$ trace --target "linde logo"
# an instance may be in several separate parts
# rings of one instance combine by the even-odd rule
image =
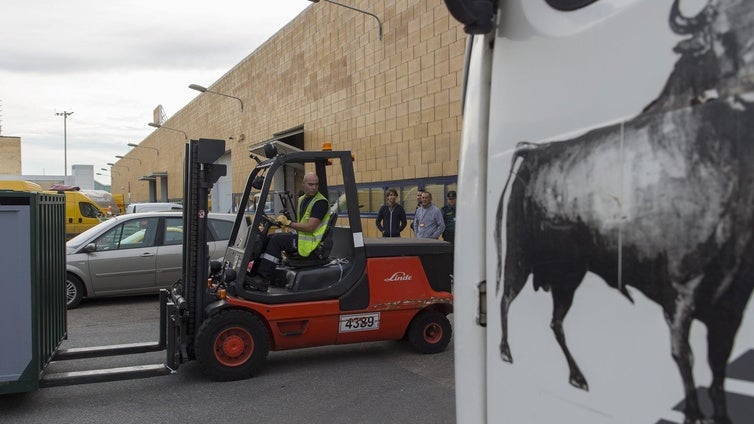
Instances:
[[[389,277],[384,280],[386,282],[409,281],[411,281],[413,277],[409,274],[405,272],[399,271],[400,272],[396,272]]]

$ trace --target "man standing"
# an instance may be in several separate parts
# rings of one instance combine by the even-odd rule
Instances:
[[[401,205],[396,202],[398,194],[396,189],[391,188],[386,191],[386,204],[382,205],[378,213],[376,220],[376,225],[384,237],[399,237],[402,230],[406,227],[407,223],[405,211]]]
[[[438,208],[432,204],[432,194],[426,190],[421,196],[421,206],[416,211],[414,220],[412,224],[416,238],[429,238],[438,239],[445,229],[445,226],[442,214]]]
[[[420,208],[422,204],[422,195],[424,192],[424,190],[420,189],[418,189],[416,195],[416,203],[417,201],[416,209]]]
[[[443,239],[454,244],[456,212],[456,191],[449,191],[447,194],[447,205],[441,208],[441,212],[444,220],[445,228],[443,235]]]
[[[282,251],[290,253],[298,252],[301,257],[308,257],[318,246],[326,229],[329,219],[330,213],[327,199],[318,191],[319,185],[319,180],[316,174],[308,173],[303,177],[303,187],[304,195],[298,199],[298,222],[293,222],[281,214],[277,219],[282,225],[296,231],[296,233],[277,233],[270,235],[265,251],[259,258],[260,262],[256,274],[247,280],[248,285],[253,289],[261,291],[267,291],[272,276],[276,266],[280,262]]]
[[[417,204],[415,210],[415,214],[421,207],[422,203],[421,202],[421,197],[423,192],[424,194],[424,189],[418,188],[417,191],[416,196],[416,200]],[[414,229],[413,220],[410,226],[412,230]],[[413,237],[416,237],[415,233]]]

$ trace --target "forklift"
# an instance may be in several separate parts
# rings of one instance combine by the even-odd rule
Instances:
[[[452,244],[439,240],[363,238],[352,156],[350,152],[328,150],[279,153],[275,143],[265,144],[263,160],[255,157],[257,163],[249,176],[239,204],[235,222],[223,262],[209,263],[204,240],[209,189],[225,171],[224,166],[212,164],[224,153],[224,141],[205,139],[191,142],[186,155],[184,227],[184,277],[172,289],[167,302],[178,307],[180,313],[172,316],[178,325],[176,347],[177,363],[197,359],[207,377],[218,380],[236,380],[251,377],[263,367],[269,352],[318,346],[404,339],[420,353],[436,353],[445,350],[451,338],[452,330],[447,315],[453,312],[452,280],[453,252]],[[319,191],[330,201],[330,216],[327,229],[317,250],[305,258],[292,255],[277,265],[269,289],[265,291],[252,290],[245,283],[258,266],[269,236],[284,229],[274,217],[281,213],[293,220],[297,219],[294,193],[304,172],[313,172],[319,177]],[[329,181],[339,181],[336,190],[330,190]],[[275,207],[281,208],[272,216]]]
[[[209,193],[214,183],[227,172],[224,165],[214,164],[225,152],[225,140],[203,139],[189,141],[185,147],[182,277],[169,290],[161,289],[159,341],[105,346],[61,349],[59,344],[66,338],[64,296],[56,287],[64,285],[64,257],[60,255],[48,265],[59,270],[59,279],[39,279],[46,284],[36,288],[52,306],[34,309],[40,315],[40,336],[46,340],[29,346],[45,346],[44,352],[33,352],[32,361],[22,363],[24,344],[4,354],[15,361],[11,365],[26,369],[14,380],[0,381],[0,393],[24,392],[40,388],[152,377],[174,374],[182,363],[197,359],[205,375],[218,381],[250,378],[263,367],[269,352],[318,346],[404,339],[420,353],[439,353],[447,348],[453,332],[447,316],[453,312],[453,249],[450,243],[438,240],[363,237],[351,152],[328,150],[279,153],[274,144],[264,145],[265,159],[260,159],[248,177],[223,261],[210,263],[206,240]],[[284,229],[271,215],[277,206],[290,219],[296,221],[295,186],[305,172],[315,172],[319,179],[319,191],[329,199],[330,217],[318,248],[307,257],[287,256],[276,268],[268,291],[254,291],[245,282],[255,271],[270,235]],[[56,373],[45,372],[48,363],[78,359],[140,354],[164,350],[165,363]],[[330,189],[329,180],[342,184]]]

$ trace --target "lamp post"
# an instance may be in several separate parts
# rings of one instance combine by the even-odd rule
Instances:
[[[126,168],[127,171],[130,172],[130,168],[124,165],[117,164],[113,163],[108,163],[106,164],[112,167],[122,167]]]
[[[109,169],[102,167],[104,168],[100,168],[102,172],[103,171],[110,172],[112,175],[112,173],[116,173],[116,174],[120,175],[120,173],[113,169]]]
[[[151,149],[156,151],[157,152],[157,156],[159,156],[159,150],[160,149],[147,146],[142,146],[138,144],[132,143],[130,143],[126,144],[130,147],[139,148]]]
[[[179,132],[183,134],[184,136],[185,141],[188,141],[188,137],[186,132],[181,130],[176,129],[164,126],[160,124],[152,123],[151,122],[147,124],[151,127],[153,127],[159,129],[164,129]]]
[[[243,101],[238,97],[218,92],[208,89],[207,88],[197,84],[190,84],[188,87],[191,89],[204,93],[206,92],[230,98],[233,98],[239,101],[241,109],[241,112],[243,112]]]
[[[64,111],[60,113],[55,112],[57,116],[63,116],[64,120],[64,177],[67,177],[67,117],[75,113]]]
[[[382,28],[382,24],[378,16],[372,13],[356,8],[330,0],[324,0],[324,1],[352,10],[371,16],[377,21],[378,25],[378,30],[379,40],[382,41],[382,35],[383,31]],[[321,0],[308,0],[314,3],[317,3]]]
[[[140,159],[136,158],[128,158],[121,155],[116,155],[115,157],[120,159],[129,160],[134,160],[139,162],[139,164],[142,164],[142,161]]]

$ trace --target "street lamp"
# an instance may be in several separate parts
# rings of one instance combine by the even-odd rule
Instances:
[[[233,98],[239,101],[240,102],[241,112],[243,112],[243,101],[238,97],[222,93],[207,89],[206,87],[201,86],[197,84],[190,84],[188,87],[191,89],[204,93],[206,92],[215,94],[226,97]]]
[[[343,4],[330,0],[324,0],[324,1],[343,7],[365,14],[371,16],[376,19],[378,24],[378,28],[379,40],[382,41],[382,35],[383,31],[382,28],[382,24],[378,16],[372,13]],[[314,3],[317,3],[321,0],[308,0]]]
[[[164,126],[163,125],[150,122],[150,123],[147,124],[151,127],[153,127],[159,129],[165,129],[182,133],[184,136],[185,141],[188,141],[188,138],[187,133],[181,130],[176,129]]]
[[[110,174],[98,173],[96,173],[96,175],[103,176],[110,176]]]
[[[135,160],[142,164],[142,161],[140,159],[136,158],[128,158],[121,155],[116,155],[115,157],[120,159],[129,160]]]
[[[142,146],[134,143],[128,143],[127,145],[130,147],[139,148],[143,148],[156,150],[157,154],[158,157],[159,155],[159,149],[151,147],[146,146]]]
[[[130,168],[124,165],[117,164],[113,163],[107,163],[107,165],[110,165],[112,167],[119,166],[117,167],[122,167],[126,168],[128,172],[130,172]]]
[[[67,177],[67,117],[73,114],[74,112],[63,111],[62,113],[56,113],[57,116],[63,116],[64,120],[64,176]]]

